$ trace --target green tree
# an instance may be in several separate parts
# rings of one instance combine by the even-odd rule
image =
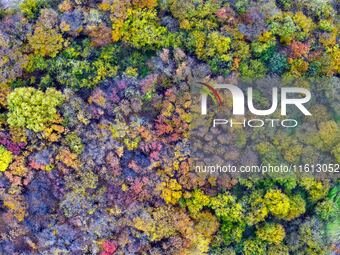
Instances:
[[[268,248],[268,255],[289,255],[289,249],[286,245],[282,245],[283,244],[279,245],[270,245]]]
[[[290,207],[290,201],[288,196],[284,194],[281,190],[277,189],[270,189],[265,195],[265,202],[271,214],[281,219],[285,218],[288,215]]]
[[[21,2],[19,6],[22,13],[27,17],[31,19],[33,19],[37,17],[41,8],[43,8],[44,5],[46,5],[46,1],[42,0],[25,0]]]
[[[300,216],[306,212],[306,201],[299,195],[295,195],[290,197],[289,198],[290,205],[288,214],[283,218],[286,220],[291,220],[296,218]]]
[[[28,41],[35,54],[41,56],[45,57],[46,56],[55,57],[63,47],[63,41],[64,41],[62,36],[56,29],[52,29],[45,27],[42,24],[41,26],[37,26],[34,31],[33,34],[28,36]]]
[[[265,66],[261,61],[252,59],[248,62],[242,62],[240,65],[240,71],[242,75],[242,77],[247,78],[253,79],[256,78],[263,78],[265,75],[267,70]]]
[[[290,44],[290,43],[293,39],[298,28],[294,22],[292,17],[288,14],[282,14],[284,15],[279,15],[275,20],[274,19],[270,25],[270,29],[273,34],[279,36],[282,43],[286,44]]]
[[[226,193],[220,194],[210,199],[209,207],[215,211],[216,216],[220,218],[224,221],[236,222],[240,222],[242,221],[244,216],[243,213],[243,208],[241,204],[236,201],[236,198],[231,195],[227,192]]]
[[[309,196],[309,199],[313,202],[315,202],[320,200],[326,196],[329,190],[329,183],[326,179],[326,181],[322,181],[316,180],[312,178],[303,178],[300,182],[300,184],[307,192]]]
[[[256,236],[261,240],[271,244],[275,244],[277,245],[281,243],[285,237],[285,231],[282,225],[281,224],[273,223],[267,223],[263,226],[258,228],[256,232]]]
[[[251,226],[265,220],[265,219],[268,215],[269,211],[266,205],[265,200],[258,192],[254,191],[253,191],[249,198],[246,195],[247,205],[248,203],[246,218],[247,224]]]
[[[229,52],[231,40],[229,37],[224,36],[218,32],[207,33],[203,31],[199,30],[193,30],[189,35],[188,41],[188,45],[194,52],[199,59],[206,60],[216,58],[220,61],[227,62],[231,60],[231,56]]]
[[[322,149],[328,150],[330,148],[335,144],[340,141],[340,132],[337,124],[335,121],[331,120],[332,121],[322,122],[320,123],[319,130],[319,135],[322,142]]]
[[[8,106],[9,112],[7,121],[10,126],[20,127],[24,127],[32,130],[36,132],[42,131],[50,124],[59,117],[57,107],[63,103],[64,98],[61,92],[58,91],[53,88],[49,88],[44,92],[31,87],[27,87],[25,88],[18,88],[9,94],[7,98],[8,102]]]
[[[4,172],[5,171],[6,171],[9,165],[12,161],[13,157],[12,153],[10,151],[6,150],[6,148],[0,145],[0,171]]]
[[[319,202],[316,206],[315,211],[319,218],[325,221],[328,221],[334,218],[337,214],[337,210],[336,203],[331,200],[327,199],[326,200]]]
[[[261,241],[257,239],[249,239],[243,242],[243,254],[246,255],[265,255],[266,253],[266,244]]]
[[[261,159],[264,164],[270,164],[274,165],[280,162],[280,161],[282,157],[277,148],[270,143],[268,142],[262,142],[258,144],[257,143],[256,148],[257,150],[260,155]]]
[[[191,193],[191,197],[188,199],[186,199],[186,204],[190,213],[193,215],[197,215],[203,208],[204,207],[209,205],[210,200],[209,196],[205,195],[202,190],[196,189],[195,191]]]
[[[328,254],[327,249],[325,244],[326,242],[325,234],[323,230],[325,226],[314,218],[309,218],[300,225],[297,240],[294,242],[298,241],[298,247],[293,247],[297,254],[308,255],[324,255]]]
[[[127,9],[127,17],[123,25],[122,30],[122,40],[127,43],[137,48],[159,48],[168,46],[167,36],[168,34],[167,28],[162,26],[158,23],[158,19],[156,10],[138,9]]]
[[[280,75],[281,74],[289,69],[289,65],[287,59],[287,57],[283,54],[279,52],[275,52],[271,58],[269,60],[269,70],[273,73]]]
[[[216,215],[221,221],[221,233],[223,237],[225,245],[229,245],[233,242],[240,242],[242,238],[243,233],[245,230],[244,214],[242,205],[235,200],[237,199],[227,192],[221,194],[221,193],[214,197],[211,197],[209,207],[214,210]]]
[[[68,145],[72,152],[78,154],[78,155],[81,154],[84,148],[84,146],[81,139],[77,133],[75,132],[70,132],[65,138],[65,144]]]

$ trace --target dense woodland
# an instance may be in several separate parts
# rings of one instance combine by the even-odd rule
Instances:
[[[24,0],[20,1],[0,1],[0,255],[95,255],[148,255],[317,255],[340,254],[339,181],[333,178],[235,178],[229,175],[198,175],[192,171],[190,157],[191,81],[202,80],[210,83],[276,77],[288,82],[298,78],[307,88],[319,78],[324,82],[316,88],[321,103],[313,106],[309,124],[298,130],[275,129],[254,134],[248,130],[236,129],[228,132],[228,153],[224,156],[237,165],[252,159],[264,163],[303,163],[314,164],[319,162],[340,163],[340,36],[340,0],[102,0]],[[256,100],[266,106],[266,100],[259,94]]]

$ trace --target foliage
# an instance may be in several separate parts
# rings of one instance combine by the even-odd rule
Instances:
[[[335,217],[337,213],[337,208],[335,203],[331,200],[324,200],[326,201],[319,202],[316,207],[315,210],[316,210],[316,214],[323,220],[327,221]]]
[[[6,171],[9,165],[12,161],[13,160],[13,156],[12,153],[2,146],[0,146],[0,171],[2,172]]]
[[[289,199],[290,205],[288,214],[287,215],[285,218],[285,220],[291,220],[296,218],[300,216],[306,212],[306,203],[304,199],[299,195],[295,195],[291,197],[289,197]]]
[[[208,0],[210,1],[202,1],[195,3],[189,1],[181,0],[171,0],[169,9],[174,17],[179,20],[179,24],[182,29],[187,30],[197,29],[198,30],[210,30],[216,27],[216,19],[215,14],[218,7],[218,3],[214,1]]]
[[[266,68],[262,62],[257,60],[250,60],[249,63],[244,63],[246,62],[241,63],[240,67],[240,71],[242,75],[242,77],[251,79],[260,78],[264,77],[264,76],[266,72]]]
[[[293,39],[298,28],[294,22],[291,16],[287,15],[279,15],[271,24],[271,31],[274,35],[278,35],[279,36],[282,43],[286,44],[290,44]]]
[[[249,209],[246,216],[246,220],[249,225],[253,225],[260,222],[264,221],[266,217],[267,217],[269,212],[264,199],[258,192],[253,192],[249,197],[248,199]]]
[[[305,178],[301,180],[301,186],[305,188],[312,202],[313,201],[314,202],[320,200],[326,196],[329,190],[329,185],[327,181],[324,182],[316,180],[312,178]]]
[[[333,121],[327,121],[329,122],[324,122],[320,123],[319,132],[320,138],[322,142],[322,148],[324,148],[326,149],[332,146],[339,138],[339,132],[338,125]]]
[[[90,48],[89,41],[84,41],[82,46],[76,45],[65,50],[62,55],[53,60],[49,61],[50,68],[48,72],[50,76],[55,78],[59,83],[76,89],[93,87],[103,80],[109,77],[112,77],[117,74],[117,67],[115,64],[116,59],[114,54],[116,48],[114,47],[103,48],[101,52],[93,52]],[[88,58],[93,57],[95,55],[97,60],[89,61]]]
[[[168,183],[162,182],[160,187],[161,191],[162,191],[161,196],[165,201],[165,202],[173,204],[177,204],[182,195],[182,190],[181,192],[182,187],[180,185],[175,179],[171,179]]]
[[[45,57],[46,56],[55,57],[62,48],[63,46],[63,42],[64,40],[62,36],[56,29],[52,29],[48,27],[44,26],[44,24],[39,24],[34,30],[33,34],[32,35],[28,35],[28,41],[30,46],[36,55]]]
[[[254,103],[257,108],[270,106],[273,85],[272,81],[282,79],[285,87],[294,81],[313,92],[311,103],[321,102],[308,108],[313,116],[301,116],[293,110],[291,118],[296,118],[300,125],[295,128],[243,128],[216,130],[210,136],[200,129],[197,136],[205,142],[202,146],[212,163],[218,156],[234,166],[303,166],[310,169],[321,161],[338,163],[340,159],[338,88],[340,65],[338,1],[298,0],[257,1],[253,0],[220,1],[212,0],[99,0],[22,0],[1,2],[0,21],[0,199],[2,206],[0,213],[1,233],[0,254],[112,254],[251,255],[324,255],[338,240],[339,183],[336,179],[300,177],[299,173],[277,177],[272,172],[257,178],[235,178],[234,174],[200,173],[192,171],[191,129],[195,115],[191,110],[195,99],[190,92],[197,82],[239,84],[250,81],[254,89]],[[232,103],[228,95],[219,94],[228,108]],[[277,110],[271,117],[279,121],[283,118]],[[228,150],[224,153],[219,144]]]
[[[264,243],[257,239],[249,239],[244,242],[243,249],[243,254],[246,255],[265,255],[266,253],[266,247]]]
[[[179,225],[178,226],[179,220],[176,224],[177,219],[182,221],[185,220],[190,222],[190,218],[182,219],[178,217],[188,217],[180,211],[175,212],[174,208],[168,207],[159,207],[152,211],[150,215],[143,215],[145,216],[135,218],[133,223],[136,228],[143,231],[148,235],[151,240],[159,240],[170,237],[176,234],[176,231],[181,230],[179,231],[184,231],[184,229],[178,229]],[[186,227],[190,228],[190,225],[182,227],[186,228]]]
[[[272,57],[270,58],[269,63],[269,67],[271,72],[279,75],[283,73],[288,70],[289,66],[287,59],[287,58],[284,54],[280,53],[274,53]]]
[[[241,222],[243,218],[243,209],[241,204],[236,202],[235,198],[229,194],[227,193],[223,193],[225,194],[219,194],[215,197],[211,198],[210,204],[209,205],[215,212],[216,216],[220,218],[224,221],[239,222]]]
[[[284,194],[281,190],[276,189],[272,189],[267,192],[264,197],[265,201],[266,204],[271,214],[277,217],[278,218],[284,218],[288,215],[290,207],[290,202],[288,196]]]
[[[282,242],[285,237],[285,231],[282,225],[279,224],[267,223],[262,227],[261,227],[256,231],[256,235],[260,240],[265,241],[271,244],[275,244],[278,245]]]
[[[267,142],[262,142],[258,144],[257,145],[256,147],[261,157],[263,162],[267,164],[268,163],[273,165],[280,161],[281,156],[277,150],[275,150],[274,146],[271,144]]]
[[[299,162],[300,157],[302,153],[303,147],[291,138],[284,134],[280,133],[278,133],[276,137],[274,139],[273,144],[280,150],[283,157],[286,161],[291,163],[295,162],[295,163]]]
[[[67,134],[65,138],[65,144],[68,145],[72,152],[78,154],[78,155],[82,153],[84,149],[84,146],[81,139],[76,132],[72,132],[68,134]]]
[[[8,116],[8,120],[9,125],[19,127],[24,127],[32,130],[36,132],[42,131],[45,128],[59,117],[58,112],[56,107],[60,106],[63,101],[63,97],[62,93],[51,88],[48,89],[44,92],[29,87],[27,88],[18,88],[16,89],[8,95],[8,105],[9,111]]]
[[[287,246],[283,245],[272,245],[268,247],[268,255],[289,255],[289,250]]]
[[[309,219],[305,222],[299,227],[299,234],[298,241],[300,241],[297,246],[298,250],[297,252],[299,252],[303,254],[309,254],[313,255],[320,254],[326,254],[327,251],[322,241],[323,236],[324,238],[324,233],[321,232],[319,223],[318,223],[315,218]]]
[[[195,190],[191,195],[191,197],[190,198],[186,200],[186,204],[188,207],[189,212],[194,215],[195,215],[203,209],[204,207],[209,205],[210,201],[209,197],[206,195],[200,190]]]
[[[44,88],[57,85],[60,86],[65,86],[75,89],[88,88],[92,88],[96,86],[100,83],[121,73],[131,70],[135,76],[144,76],[149,68],[146,64],[147,54],[143,55],[138,51],[133,50],[128,54],[123,53],[128,50],[124,48],[124,50],[116,45],[109,45],[97,50],[91,47],[91,42],[88,40],[84,40],[79,43],[75,43],[63,51],[56,58],[45,60],[40,57],[31,57],[31,58],[27,71],[32,72],[33,76],[35,71],[39,71],[45,74],[40,78],[40,82],[39,86]]]
[[[31,19],[33,19],[37,17],[41,8],[44,6],[45,2],[44,0],[25,0],[20,3],[20,9],[22,13],[26,16]]]
[[[194,30],[190,35],[189,40],[189,46],[191,46],[199,59],[207,60],[210,58],[216,57],[225,62],[229,61],[231,58],[228,52],[230,48],[230,42],[231,42],[230,38],[224,36],[216,32],[214,32],[207,34],[204,32],[198,30]]]
[[[167,29],[164,27],[158,24],[157,14],[155,10],[146,10],[138,9],[134,10],[129,8],[127,11],[127,17],[122,27],[122,40],[127,43],[137,48],[143,48],[141,47],[150,48],[154,47],[158,48],[163,47],[167,45]]]

